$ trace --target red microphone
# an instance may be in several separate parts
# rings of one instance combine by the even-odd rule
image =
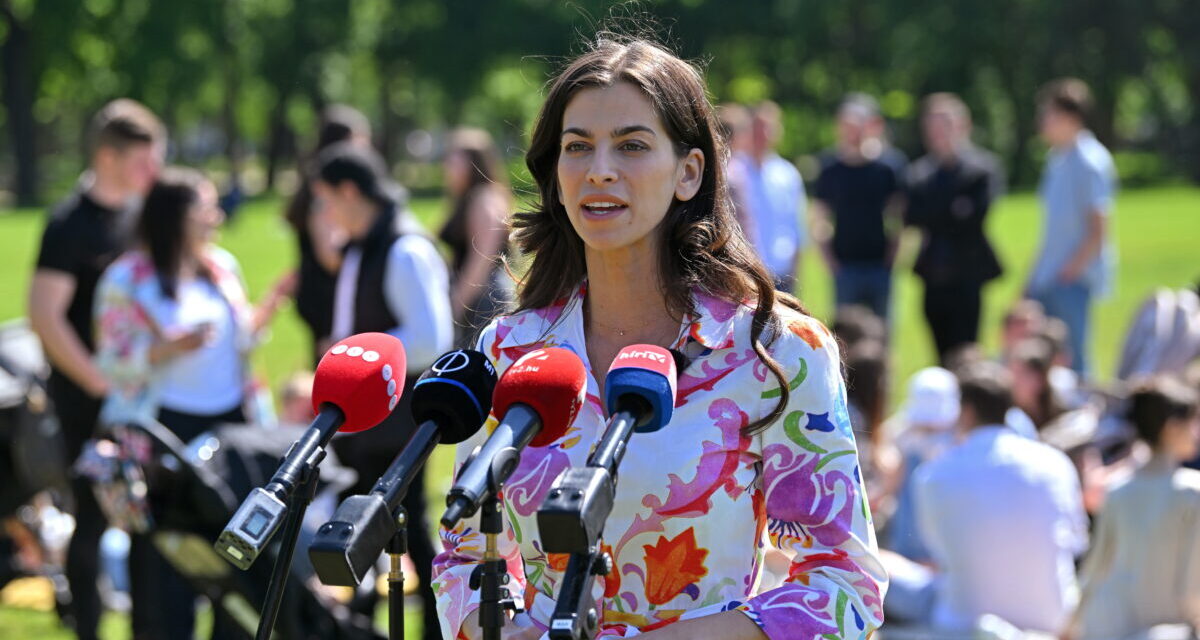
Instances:
[[[377,426],[389,415],[399,401],[405,382],[406,363],[405,350],[399,339],[385,333],[364,333],[349,337],[337,343],[326,352],[316,368],[312,392],[313,410],[319,415],[326,404],[343,412],[343,422],[338,429],[343,432],[357,432]]]
[[[519,461],[520,451],[527,446],[543,447],[562,437],[573,422],[584,401],[586,390],[586,372],[580,359],[571,351],[561,348],[546,348],[531,352],[514,363],[502,376],[496,386],[493,398],[493,414],[503,417],[488,439],[462,469],[447,497],[447,509],[441,519],[442,524],[451,529],[461,518],[474,515],[484,500],[496,494],[513,471]]]
[[[387,418],[398,402],[405,382],[406,361],[404,347],[397,338],[383,333],[365,333],[349,337],[335,344],[321,359],[315,373],[312,396],[316,417],[307,430],[289,449],[280,466],[265,488],[255,488],[243,502],[214,545],[216,552],[243,571],[253,563],[282,522],[288,511],[287,502],[299,486],[307,481],[325,456],[325,448],[338,431],[357,432],[374,427]]]

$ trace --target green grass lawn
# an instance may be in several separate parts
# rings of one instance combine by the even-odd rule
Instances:
[[[1131,314],[1145,297],[1157,286],[1180,287],[1195,284],[1200,277],[1197,245],[1200,240],[1200,188],[1179,186],[1123,191],[1117,201],[1114,227],[1120,259],[1115,292],[1094,309],[1093,359],[1099,379],[1110,379]],[[982,333],[984,347],[993,351],[997,343],[999,321],[1007,307],[1016,299],[1040,239],[1040,217],[1035,195],[1021,192],[1000,200],[989,219],[989,229],[1007,273],[986,289]],[[280,201],[271,199],[247,204],[220,240],[240,260],[253,296],[261,295],[279,275],[294,265],[294,242],[280,215]],[[24,315],[27,283],[34,263],[43,220],[42,212],[25,210],[0,214],[0,320]],[[934,349],[921,313],[921,286],[904,265],[894,281],[893,405],[909,374],[935,362]],[[255,355],[254,370],[275,388],[291,373],[308,365],[309,343],[297,315],[286,309],[275,319],[270,340]],[[805,256],[799,295],[814,314],[827,321],[833,307],[830,277],[814,253]],[[0,638],[58,638],[50,615],[0,609]],[[431,458],[428,488],[432,508],[436,510],[450,484],[451,449],[442,447]],[[444,209],[438,200],[417,200],[414,207],[427,228],[436,229]],[[125,626],[111,617],[106,620],[106,638],[126,638]]]

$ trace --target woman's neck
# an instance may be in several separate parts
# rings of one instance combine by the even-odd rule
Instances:
[[[588,277],[587,314],[587,329],[590,337],[599,337],[627,344],[641,342],[666,345],[678,334],[681,318],[672,316],[658,276],[659,267],[655,251],[647,251],[644,247],[632,247],[610,252],[597,252],[587,249],[586,260]]]

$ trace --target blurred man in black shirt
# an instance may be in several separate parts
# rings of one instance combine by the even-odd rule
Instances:
[[[985,234],[984,222],[991,204],[1003,190],[1004,179],[996,159],[990,154],[974,146],[970,141],[971,119],[966,105],[954,94],[938,93],[926,97],[922,120],[922,127],[927,154],[913,163],[908,172],[908,198],[906,223],[922,231],[923,241],[914,269],[925,285],[924,310],[941,362],[956,348],[977,341],[983,284],[1001,275],[1001,266]]]
[[[108,383],[93,363],[93,301],[96,285],[105,268],[129,246],[136,204],[150,188],[162,164],[166,134],[160,121],[145,106],[125,98],[109,103],[96,114],[89,128],[90,168],[78,191],[54,207],[44,233],[28,300],[30,324],[40,339],[52,367],[49,388],[66,437],[68,464],[72,464],[94,429]],[[72,595],[70,611],[77,635],[83,640],[95,639],[102,605],[96,588],[98,544],[106,524],[89,484],[80,478],[73,480],[76,528],[68,550],[66,572]]]
[[[895,256],[903,199],[904,156],[887,143],[884,124],[875,101],[866,95],[852,94],[842,103],[837,116],[838,147],[822,157],[822,170],[815,186],[813,209],[822,254],[835,280],[835,297],[837,306],[864,305],[883,319],[889,316],[891,269]]]

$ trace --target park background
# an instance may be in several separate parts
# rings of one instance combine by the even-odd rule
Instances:
[[[306,150],[314,143],[317,113],[333,101],[353,104],[372,118],[376,144],[414,196],[413,208],[427,228],[435,232],[448,211],[441,197],[440,153],[447,130],[461,124],[484,127],[496,136],[506,155],[519,197],[533,192],[521,156],[549,74],[606,21],[647,27],[683,54],[703,64],[714,100],[750,102],[771,98],[783,106],[785,133],[780,150],[810,181],[816,178],[815,154],[833,143],[833,111],[846,91],[863,91],[878,97],[896,145],[912,158],[922,154],[917,119],[921,96],[937,90],[960,93],[974,112],[976,142],[998,153],[1009,176],[1010,193],[994,206],[987,225],[1007,272],[985,290],[983,346],[993,353],[1002,312],[1017,298],[1041,238],[1041,217],[1035,191],[1046,148],[1037,140],[1034,95],[1041,83],[1064,74],[1082,77],[1096,93],[1095,133],[1114,151],[1122,186],[1116,202],[1114,233],[1120,259],[1114,292],[1095,307],[1093,346],[1098,381],[1110,380],[1131,315],[1156,286],[1194,286],[1200,271],[1200,11],[1193,0],[965,0],[949,3],[932,0],[677,0],[624,5],[586,0],[402,0],[0,0],[0,321],[22,317],[47,205],[67,195],[86,164],[82,135],[90,115],[108,99],[125,95],[142,101],[163,117],[171,134],[170,162],[207,169],[222,189],[245,197],[219,240],[239,258],[255,297],[295,263],[295,240],[280,215]],[[891,373],[893,407],[909,374],[936,361],[908,252],[896,268]],[[288,375],[307,366],[308,339],[294,311],[284,311],[273,323],[271,339],[255,354],[255,372],[275,389]],[[67,638],[51,615],[0,605],[0,638]],[[818,318],[831,319],[831,279],[813,251],[805,256],[797,293]],[[435,453],[429,489],[435,507],[449,484],[449,450]],[[105,638],[127,638],[127,625],[110,615]]]

